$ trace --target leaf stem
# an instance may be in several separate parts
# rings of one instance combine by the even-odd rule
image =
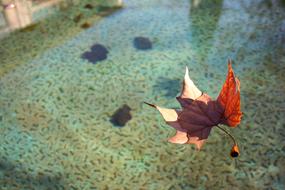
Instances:
[[[153,104],[149,104],[151,103],[143,102],[146,104],[152,107],[156,108],[157,107]]]
[[[217,127],[225,133],[231,138],[235,145],[237,145],[236,141],[233,135],[232,135],[226,130],[225,129],[218,125],[216,125]]]

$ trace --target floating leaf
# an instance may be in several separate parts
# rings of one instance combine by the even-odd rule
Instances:
[[[176,129],[176,134],[168,140],[170,143],[185,144],[195,144],[198,150],[200,149],[210,133],[212,128],[216,126],[229,135],[234,140],[234,147],[237,147],[235,140],[229,133],[218,125],[221,124],[225,124],[231,126],[235,126],[240,123],[242,113],[240,110],[240,84],[238,79],[234,77],[234,74],[231,65],[231,61],[228,62],[228,75],[225,83],[217,100],[212,100],[210,96],[205,93],[202,93],[196,86],[190,78],[188,72],[188,67],[186,70],[181,93],[177,99],[181,105],[182,110],[163,108],[153,104],[145,103],[156,108],[161,114],[167,123],[171,126]]]
[[[240,110],[240,83],[238,79],[234,76],[234,74],[233,70],[231,66],[231,62],[229,59],[228,66],[228,74],[225,82],[219,95],[217,100],[224,109],[224,116],[223,121],[222,123],[227,125],[233,127],[237,126],[240,123],[242,114]]]

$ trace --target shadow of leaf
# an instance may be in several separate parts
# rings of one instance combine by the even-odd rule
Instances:
[[[161,94],[168,98],[175,98],[180,91],[181,86],[180,81],[179,79],[170,79],[163,77],[162,77],[157,80],[155,85],[153,87],[154,92],[157,93]]]

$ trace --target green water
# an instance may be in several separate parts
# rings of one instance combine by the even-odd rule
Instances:
[[[61,22],[66,33],[56,37],[57,27],[45,28],[52,33],[47,32],[48,41],[44,41],[39,28],[29,32],[12,34],[9,38],[0,41],[0,66],[1,71],[0,88],[0,189],[170,189],[251,189],[285,189],[285,121],[284,117],[285,107],[284,95],[285,91],[285,7],[282,1],[241,1],[219,0],[211,1],[125,0],[123,8],[106,17],[94,21],[89,29],[83,30],[69,21]],[[214,98],[218,95],[226,76],[228,58],[233,59],[233,68],[241,83],[241,96],[243,116],[241,124],[236,128],[228,129],[236,138],[240,147],[240,157],[235,160],[230,158],[229,153],[232,144],[229,138],[220,131],[214,128],[201,151],[196,151],[194,145],[179,145],[167,143],[167,139],[174,134],[174,130],[165,124],[158,112],[146,106],[141,102],[148,101],[165,107],[179,108],[175,97],[180,91],[186,65],[189,69],[191,78],[199,88]],[[109,51],[107,59],[94,65],[80,56],[95,43],[103,44]],[[132,119],[122,128],[113,126],[110,119],[114,112],[126,103],[131,109]],[[137,50],[133,45],[133,39],[139,36],[148,37],[153,43],[153,48],[145,51]],[[79,7],[71,17],[75,16],[83,7]]]

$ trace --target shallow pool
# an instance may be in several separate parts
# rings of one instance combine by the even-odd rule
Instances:
[[[10,51],[8,55],[0,52],[0,67],[2,59],[6,69],[10,64],[20,63],[7,70],[0,77],[0,189],[170,189],[251,189],[285,189],[285,112],[285,76],[285,5],[280,1],[214,0],[182,0],[178,1],[164,0],[125,0],[123,8],[94,22],[90,27],[77,33],[62,41],[60,45],[54,45],[37,54],[30,44],[17,48],[22,39],[14,42],[14,51]],[[188,65],[190,77],[200,89],[215,98],[219,93],[227,73],[227,61],[230,57],[233,61],[233,68],[241,83],[241,96],[243,116],[241,124],[236,128],[227,128],[236,138],[240,147],[240,156],[236,159],[230,158],[231,140],[223,133],[214,127],[202,150],[196,151],[194,145],[179,145],[167,143],[167,139],[176,132],[166,124],[158,112],[142,103],[146,101],[170,108],[180,108],[175,98],[180,91],[186,65]],[[102,44],[108,52],[105,59],[93,63],[81,55],[90,51],[93,44]],[[131,118],[121,126],[114,125],[112,118],[118,109],[126,105],[130,108]],[[152,45],[150,49],[140,50],[133,45],[135,37],[148,38]]]

